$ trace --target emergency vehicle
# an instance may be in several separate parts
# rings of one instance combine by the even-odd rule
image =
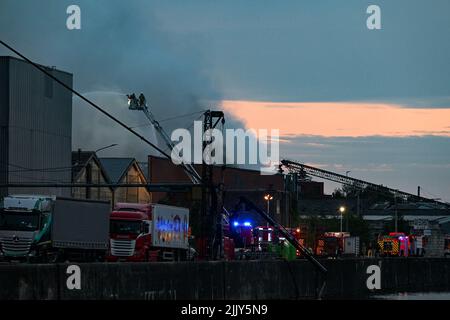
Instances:
[[[359,256],[359,237],[351,236],[349,232],[325,232],[317,241],[316,252],[315,252],[317,256],[327,257],[350,256]]]
[[[409,237],[403,233],[392,232],[387,235],[380,236],[378,239],[378,244],[381,256],[402,256],[407,257],[409,253]]]

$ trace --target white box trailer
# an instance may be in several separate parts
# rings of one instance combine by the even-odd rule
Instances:
[[[348,236],[350,237],[345,237],[343,240],[343,253],[346,255],[353,255],[358,256],[360,251],[360,241],[359,237],[355,236]]]
[[[185,208],[164,205],[158,204],[154,204],[152,210],[152,246],[166,248],[189,249],[188,239],[189,229],[189,209]]]

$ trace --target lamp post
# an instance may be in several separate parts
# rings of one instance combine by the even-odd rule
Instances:
[[[112,145],[105,146],[98,149],[94,151],[96,153],[105,149],[110,148],[116,146],[118,146],[118,144],[110,144]]]
[[[346,209],[344,206],[342,206],[339,208],[340,216],[340,231],[342,234],[343,228],[343,215]]]
[[[273,200],[273,196],[269,194],[266,194],[264,197],[264,198],[267,202],[267,214],[270,215],[270,201]]]

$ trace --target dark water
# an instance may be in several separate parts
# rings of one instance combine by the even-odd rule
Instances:
[[[373,296],[372,298],[374,299],[387,300],[450,300],[450,292],[436,292],[418,293],[414,293],[402,292],[404,293],[399,293]]]

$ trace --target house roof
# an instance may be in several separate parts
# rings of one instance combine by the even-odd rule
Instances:
[[[95,156],[95,152],[91,151],[73,151],[72,154],[72,179],[74,180],[77,178],[81,171],[87,164],[91,159],[91,158]]]
[[[93,161],[99,166],[101,173],[106,181],[109,183],[110,179],[105,169],[94,151],[72,151],[72,181],[76,181],[84,168],[92,161]]]
[[[99,158],[100,161],[109,178],[111,183],[119,183],[124,175],[128,172],[129,168],[135,163],[137,164],[135,158]]]
[[[148,162],[138,162],[138,164],[144,175],[147,181],[149,181],[149,171]]]

